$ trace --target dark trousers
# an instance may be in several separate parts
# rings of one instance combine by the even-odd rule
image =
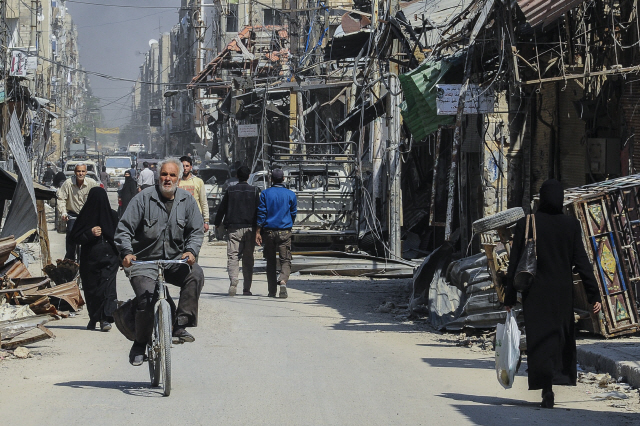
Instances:
[[[74,261],[76,260],[76,256],[77,246],[69,237],[74,225],[78,215],[72,212],[67,212],[68,216],[67,224],[67,228],[65,242],[66,250],[65,259],[70,259]]]
[[[181,287],[179,302],[176,311],[176,325],[188,327],[197,327],[198,302],[204,283],[204,274],[202,269],[197,263],[190,267],[185,264],[177,264],[166,268],[164,272],[165,282]],[[152,320],[153,310],[152,302],[157,280],[144,276],[135,276],[130,279],[131,285],[136,295],[137,308],[136,319],[136,341],[143,342],[142,336],[149,337],[151,330],[147,323]],[[143,321],[145,324],[138,324]]]
[[[291,269],[291,230],[266,230],[262,229],[261,233],[264,249],[264,254],[267,264],[267,271],[268,291],[270,295],[275,295],[277,291],[277,286],[279,281],[288,282]],[[276,252],[279,252],[279,258],[281,267],[280,276],[276,279],[276,271],[277,267]]]

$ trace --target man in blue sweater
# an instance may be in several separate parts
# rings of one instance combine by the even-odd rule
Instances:
[[[297,214],[297,200],[294,192],[284,187],[284,172],[280,169],[273,169],[272,174],[272,187],[264,190],[260,195],[260,200],[257,215],[257,221],[256,244],[261,246],[264,241],[264,253],[267,264],[268,297],[276,297],[277,286],[280,285],[279,298],[287,298],[286,284],[289,278],[291,267],[291,230]],[[281,268],[280,275],[276,280],[276,251],[278,251]]]

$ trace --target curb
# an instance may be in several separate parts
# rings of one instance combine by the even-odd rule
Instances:
[[[635,388],[640,388],[640,342],[621,342],[609,343],[601,342],[597,344],[585,344],[577,346],[577,359],[580,364],[586,367],[590,367],[595,369],[599,372],[610,374],[615,381],[622,377],[622,381],[627,383]]]

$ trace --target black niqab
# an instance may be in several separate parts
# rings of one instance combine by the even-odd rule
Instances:
[[[562,214],[563,203],[564,199],[564,190],[562,184],[558,181],[554,179],[549,179],[543,183],[540,189],[540,204],[538,211],[553,215],[556,214]]]
[[[103,188],[95,187],[90,189],[87,200],[80,212],[71,232],[70,238],[74,240],[93,228],[97,226],[101,226],[102,234],[107,241],[113,241],[115,232],[117,225],[117,213],[112,210],[107,193]]]

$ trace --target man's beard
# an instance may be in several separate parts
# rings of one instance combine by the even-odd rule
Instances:
[[[161,193],[164,197],[169,198],[175,194],[177,187],[177,182],[172,182],[170,189],[166,189],[164,185],[160,185],[160,189]]]

